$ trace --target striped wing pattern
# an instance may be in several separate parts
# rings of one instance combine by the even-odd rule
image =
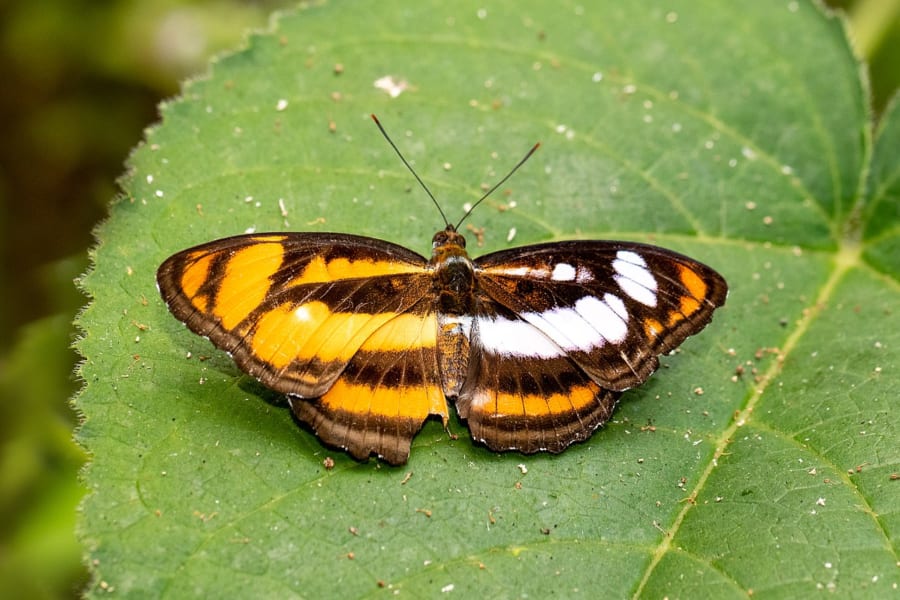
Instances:
[[[658,366],[658,357],[704,327],[727,294],[727,284],[714,270],[689,258],[654,246],[606,241],[552,243],[501,251],[469,261],[462,238],[453,230],[451,240],[462,278],[437,276],[447,259],[436,252],[431,261],[401,246],[370,238],[339,234],[252,234],[223,239],[180,252],[163,262],[156,277],[164,300],[177,318],[232,356],[240,368],[274,390],[287,395],[294,414],[328,444],[343,448],[360,460],[376,454],[392,465],[408,460],[411,441],[430,415],[448,423],[447,397],[454,399],[474,438],[493,450],[558,451],[587,438],[609,418],[622,391],[642,383]]]

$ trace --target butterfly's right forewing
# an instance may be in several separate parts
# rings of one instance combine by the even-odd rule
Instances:
[[[180,252],[167,259],[158,270],[157,279],[163,298],[174,314],[194,332],[208,337],[218,347],[230,353],[241,368],[275,391],[313,398],[325,394],[367,338],[385,324],[412,308],[429,290],[425,259],[402,247],[369,238],[336,234],[258,234],[227,238]]]

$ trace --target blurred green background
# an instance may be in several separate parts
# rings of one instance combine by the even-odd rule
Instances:
[[[288,1],[186,0],[40,0],[0,2],[2,45],[0,52],[0,280],[0,549],[0,598],[76,597],[87,578],[75,532],[77,504],[84,493],[76,475],[87,458],[71,439],[78,418],[67,402],[79,386],[72,372],[79,357],[69,348],[76,335],[71,321],[85,301],[72,282],[87,267],[92,227],[103,218],[130,150],[141,140],[144,128],[157,120],[157,102],[177,94],[180,80],[204,73],[207,59],[221,50],[238,47],[247,30],[266,27],[271,12],[296,4]],[[900,0],[835,0],[828,4],[846,10],[857,52],[868,61],[876,117],[900,85]]]

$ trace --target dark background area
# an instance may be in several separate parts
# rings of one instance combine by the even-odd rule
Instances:
[[[116,185],[130,151],[143,137],[143,129],[158,120],[157,103],[178,93],[180,80],[204,73],[207,59],[221,50],[238,47],[248,30],[267,26],[269,12],[294,5],[294,1],[164,0],[154,2],[77,0],[0,1],[0,82],[0,384],[0,597],[45,597],[76,596],[86,577],[75,533],[77,504],[84,493],[76,477],[86,458],[71,438],[78,419],[68,401],[79,386],[72,373],[78,357],[69,347],[78,335],[71,322],[86,300],[72,283],[88,266],[93,227],[106,216],[106,205],[119,193]],[[828,4],[846,9],[857,51],[869,64],[874,110],[877,117],[900,85],[900,0],[836,0]]]

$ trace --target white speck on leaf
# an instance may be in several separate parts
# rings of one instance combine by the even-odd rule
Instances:
[[[401,95],[404,91],[408,89],[409,85],[407,81],[401,79],[399,80],[390,75],[387,75],[376,80],[373,84],[375,88],[385,91],[391,98],[395,98]]]

